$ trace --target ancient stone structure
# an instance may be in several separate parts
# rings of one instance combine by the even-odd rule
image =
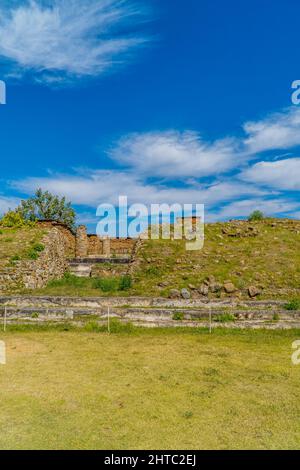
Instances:
[[[110,257],[111,253],[111,246],[110,239],[109,237],[105,237],[103,240],[102,244],[103,250],[103,255],[106,257]]]
[[[53,225],[51,229],[47,231],[42,240],[44,249],[40,254],[37,260],[24,260],[16,261],[14,265],[6,268],[0,275],[0,290],[4,290],[8,291],[20,288],[34,289],[44,287],[50,280],[62,277],[68,268],[68,262],[67,257],[69,248],[69,241],[61,227]]]
[[[89,246],[87,232],[86,226],[82,225],[78,227],[76,235],[76,257],[79,258],[84,258],[88,256],[88,244]]]
[[[93,276],[103,276],[105,268],[109,274],[113,275],[117,272],[122,274],[126,273],[128,268],[127,264],[131,259],[136,242],[136,240],[126,239],[114,239],[106,238],[102,239],[93,234],[89,235],[85,226],[79,226],[77,230],[76,234],[65,225],[54,221],[44,220],[38,222],[39,226],[45,229],[45,234],[41,242],[45,248],[39,255],[38,259],[34,260],[23,259],[14,263],[14,265],[8,266],[0,271],[0,292],[10,292],[22,288],[34,289],[45,287],[50,280],[61,278],[68,269],[76,275]],[[112,265],[111,269],[107,269],[104,264],[102,269],[99,265],[99,259],[111,261]],[[70,267],[74,261],[79,263],[79,268],[74,270]],[[119,260],[121,266],[117,266]]]

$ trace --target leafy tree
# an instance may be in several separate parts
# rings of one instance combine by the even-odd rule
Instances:
[[[250,215],[248,219],[251,222],[256,221],[260,221],[264,219],[264,215],[263,212],[259,211],[260,210],[257,210],[253,211]]]
[[[65,197],[61,198],[41,189],[37,189],[35,196],[26,200],[22,200],[20,205],[15,212],[19,212],[25,220],[35,221],[40,219],[49,220],[54,220],[66,224],[69,228],[74,228],[75,224],[76,216],[74,209],[71,207],[71,203],[66,201]]]

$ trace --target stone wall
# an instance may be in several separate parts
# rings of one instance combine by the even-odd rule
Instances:
[[[111,253],[114,254],[127,254],[131,255],[132,253],[137,240],[131,239],[123,239],[119,238],[121,239],[112,239],[110,240],[111,246]]]
[[[64,224],[54,221],[48,221],[44,220],[46,221],[40,221],[39,220],[38,225],[48,230],[52,230],[52,228],[56,228],[59,230],[63,237],[63,241],[65,249],[65,253],[68,258],[72,258],[75,256],[76,246],[76,237],[74,233]]]
[[[22,288],[33,289],[45,287],[50,280],[61,278],[68,269],[68,262],[67,255],[70,248],[66,240],[66,236],[64,232],[60,227],[52,225],[44,236],[41,243],[45,246],[44,251],[41,252],[37,260],[23,260],[17,261],[13,267],[9,267],[2,271],[0,277],[0,291],[11,291]]]
[[[127,239],[101,238],[96,235],[92,234],[87,234],[86,226],[81,226],[77,228],[76,241],[76,258],[99,257],[104,256],[108,257],[112,255],[131,255],[137,240],[131,239]]]
[[[89,235],[88,238],[88,256],[98,256],[103,253],[103,244],[101,239],[96,235]]]

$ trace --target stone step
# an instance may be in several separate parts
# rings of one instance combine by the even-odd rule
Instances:
[[[70,266],[76,265],[89,264],[102,264],[106,263],[113,264],[129,264],[131,261],[131,257],[115,257],[117,258],[109,257],[89,257],[85,258],[78,258],[72,259],[68,262]]]
[[[92,267],[92,265],[78,264],[73,264],[69,266],[70,272],[72,274],[78,277],[91,277]]]

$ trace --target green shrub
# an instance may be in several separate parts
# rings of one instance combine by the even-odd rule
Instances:
[[[45,246],[43,244],[39,243],[34,243],[32,247],[28,250],[27,254],[27,258],[32,260],[36,260],[39,258],[39,254],[45,250]]]
[[[151,266],[147,268],[145,272],[146,272],[146,275],[151,276],[158,276],[160,273],[160,271],[158,267],[155,266]]]
[[[295,311],[300,310],[300,299],[298,298],[294,298],[286,304],[284,306],[285,309],[291,311]]]
[[[250,215],[248,219],[251,222],[256,221],[260,221],[264,219],[264,215],[263,212],[259,211],[260,210],[257,210],[253,211]]]
[[[182,321],[184,318],[184,313],[180,312],[175,312],[173,315],[173,320],[178,321]]]
[[[31,260],[37,260],[39,256],[37,252],[35,250],[31,249],[27,252],[27,258]]]
[[[99,278],[94,280],[93,281],[93,287],[99,289],[106,293],[109,292],[113,292],[117,290],[118,288],[118,283],[116,278]]]
[[[34,246],[33,244],[32,249],[38,253],[43,252],[45,250],[45,246],[41,243],[34,243]]]
[[[99,325],[100,324],[96,321],[91,321],[87,323],[86,323],[84,327],[85,331],[90,332],[101,332],[105,329],[103,327]]]
[[[2,218],[0,222],[1,227],[16,228],[20,228],[26,226],[33,226],[34,224],[35,223],[25,220],[21,213],[17,210],[15,211],[8,211]]]
[[[61,287],[86,287],[88,284],[90,280],[89,278],[83,278],[77,277],[68,272],[66,273],[65,273],[62,279],[56,279],[49,281],[48,286],[48,287],[52,288]]]
[[[131,276],[127,275],[123,276],[122,276],[119,283],[119,290],[122,291],[129,290],[132,286],[132,281]]]
[[[231,322],[235,321],[235,316],[229,313],[226,313],[219,315],[214,318],[214,321],[221,323],[224,323]]]
[[[13,264],[21,259],[19,255],[15,255],[10,258],[10,263]]]
[[[273,321],[278,322],[276,321],[280,321],[280,315],[278,313],[274,313],[273,317]]]

